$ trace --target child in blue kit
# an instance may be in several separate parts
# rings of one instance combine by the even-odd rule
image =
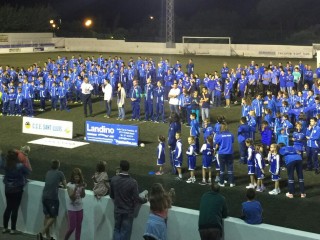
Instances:
[[[18,91],[15,103],[15,108],[16,116],[22,116],[22,108],[23,98],[22,89],[20,88],[18,88]]]
[[[194,137],[195,141],[195,151],[197,155],[199,151],[199,142],[200,130],[199,123],[196,119],[196,115],[195,113],[191,113],[190,116],[190,121],[191,119],[190,126],[190,136]]]
[[[216,81],[214,93],[214,102],[216,107],[220,107],[221,105],[221,99],[222,87],[220,81],[218,81],[220,80]]]
[[[263,146],[260,144],[259,144],[255,146],[256,155],[255,153],[255,173],[257,180],[257,186],[256,191],[259,192],[263,192],[265,189],[263,182],[264,177],[264,173],[265,163],[262,157],[263,150]]]
[[[8,90],[7,88],[5,89],[4,90],[2,94],[2,102],[3,104],[2,113],[4,116],[8,114],[9,108],[9,99],[8,94]]]
[[[157,148],[157,164],[159,167],[159,171],[155,173],[157,174],[155,175],[162,175],[163,173],[163,165],[165,162],[165,137],[161,135],[158,138],[159,144]]]
[[[191,136],[189,137],[188,138],[188,142],[190,146],[189,146],[187,151],[186,152],[188,160],[188,169],[190,172],[190,178],[185,182],[190,183],[195,183],[196,181],[196,179],[194,173],[196,166],[196,160],[195,143],[195,138]]]
[[[182,147],[181,133],[179,132],[178,131],[175,135],[176,141],[175,149],[173,153],[173,156],[174,166],[176,169],[178,173],[178,177],[176,177],[176,180],[182,180],[182,168],[181,170],[183,160]]]
[[[67,91],[64,86],[62,81],[61,83],[60,81],[58,89],[58,96],[60,104],[60,111],[68,109],[67,108]]]
[[[245,142],[245,140],[249,138],[250,132],[250,127],[248,126],[246,117],[241,117],[240,122],[240,124],[238,128],[238,142],[239,144],[240,164],[246,164],[247,162],[247,148]]]
[[[278,145],[276,144],[271,144],[270,149],[270,151],[268,155],[268,160],[270,164],[270,168],[269,172],[271,173],[271,178],[272,180],[275,184],[275,188],[271,191],[269,191],[269,194],[272,195],[277,195],[281,192],[279,187],[280,173],[280,157],[278,153]]]
[[[247,189],[251,188],[255,188],[256,184],[255,175],[255,154],[254,143],[252,139],[250,138],[249,138],[245,140],[245,143],[247,147],[248,151],[247,163],[248,169],[248,174],[250,178],[250,182],[248,186],[246,186]]]
[[[9,94],[8,93],[9,107],[9,115],[7,116],[14,116],[15,114],[15,108],[16,96],[15,89],[13,88],[11,88]]]
[[[294,131],[292,136],[293,146],[296,150],[297,152],[301,154],[301,157],[303,157],[303,153],[305,150],[306,140],[306,136],[304,132],[302,130],[302,126],[301,122],[296,122],[295,127],[296,125],[296,131]]]
[[[50,90],[51,102],[51,110],[52,110],[56,111],[57,109],[58,92],[58,89],[55,82],[53,82]]]
[[[212,180],[212,174],[211,170],[213,154],[213,138],[212,136],[208,136],[206,140],[206,143],[203,144],[200,150],[200,151],[202,154],[202,182],[198,183],[201,185],[211,184]],[[208,182],[206,182],[206,172],[208,172]]]
[[[40,104],[40,111],[45,111],[45,107],[46,95],[46,90],[42,82],[39,87]]]

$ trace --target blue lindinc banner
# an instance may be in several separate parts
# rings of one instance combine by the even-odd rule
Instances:
[[[86,121],[85,130],[85,139],[88,141],[106,143],[118,145],[134,146],[138,146],[138,126],[130,125],[112,124],[108,123],[98,122]]]

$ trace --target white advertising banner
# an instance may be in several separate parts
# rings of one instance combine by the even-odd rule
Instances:
[[[23,117],[22,126],[22,133],[41,135],[56,137],[72,139],[73,135],[73,122],[69,121],[53,120],[49,119],[35,118],[27,117]]]
[[[71,149],[85,145],[90,144],[86,142],[82,142],[67,140],[63,139],[49,138],[42,138],[40,139],[27,142],[29,143],[41,145],[56,147],[66,148]]]

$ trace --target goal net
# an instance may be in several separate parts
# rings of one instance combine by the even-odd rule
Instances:
[[[231,56],[232,49],[231,48],[231,38],[229,37],[203,37],[187,36],[183,36],[182,39],[183,48],[184,54],[205,55],[227,56]]]

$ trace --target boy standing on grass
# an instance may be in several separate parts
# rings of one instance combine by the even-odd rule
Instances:
[[[181,170],[183,158],[182,150],[182,146],[181,133],[179,132],[178,131],[175,135],[176,141],[176,145],[173,155],[174,153],[174,167],[176,168],[178,173],[178,177],[176,177],[176,180],[182,180],[182,168]]]
[[[190,145],[186,153],[188,158],[188,169],[190,172],[190,178],[185,182],[190,183],[195,183],[196,181],[196,179],[194,175],[194,171],[196,166],[196,160],[195,143],[195,138],[191,136],[189,137],[188,138],[188,142]]]
[[[196,118],[196,114],[195,113],[191,113],[190,116],[191,121],[190,124],[190,136],[193,137],[194,137],[195,145],[195,151],[197,155],[199,151],[199,142],[200,130],[199,123]]]

